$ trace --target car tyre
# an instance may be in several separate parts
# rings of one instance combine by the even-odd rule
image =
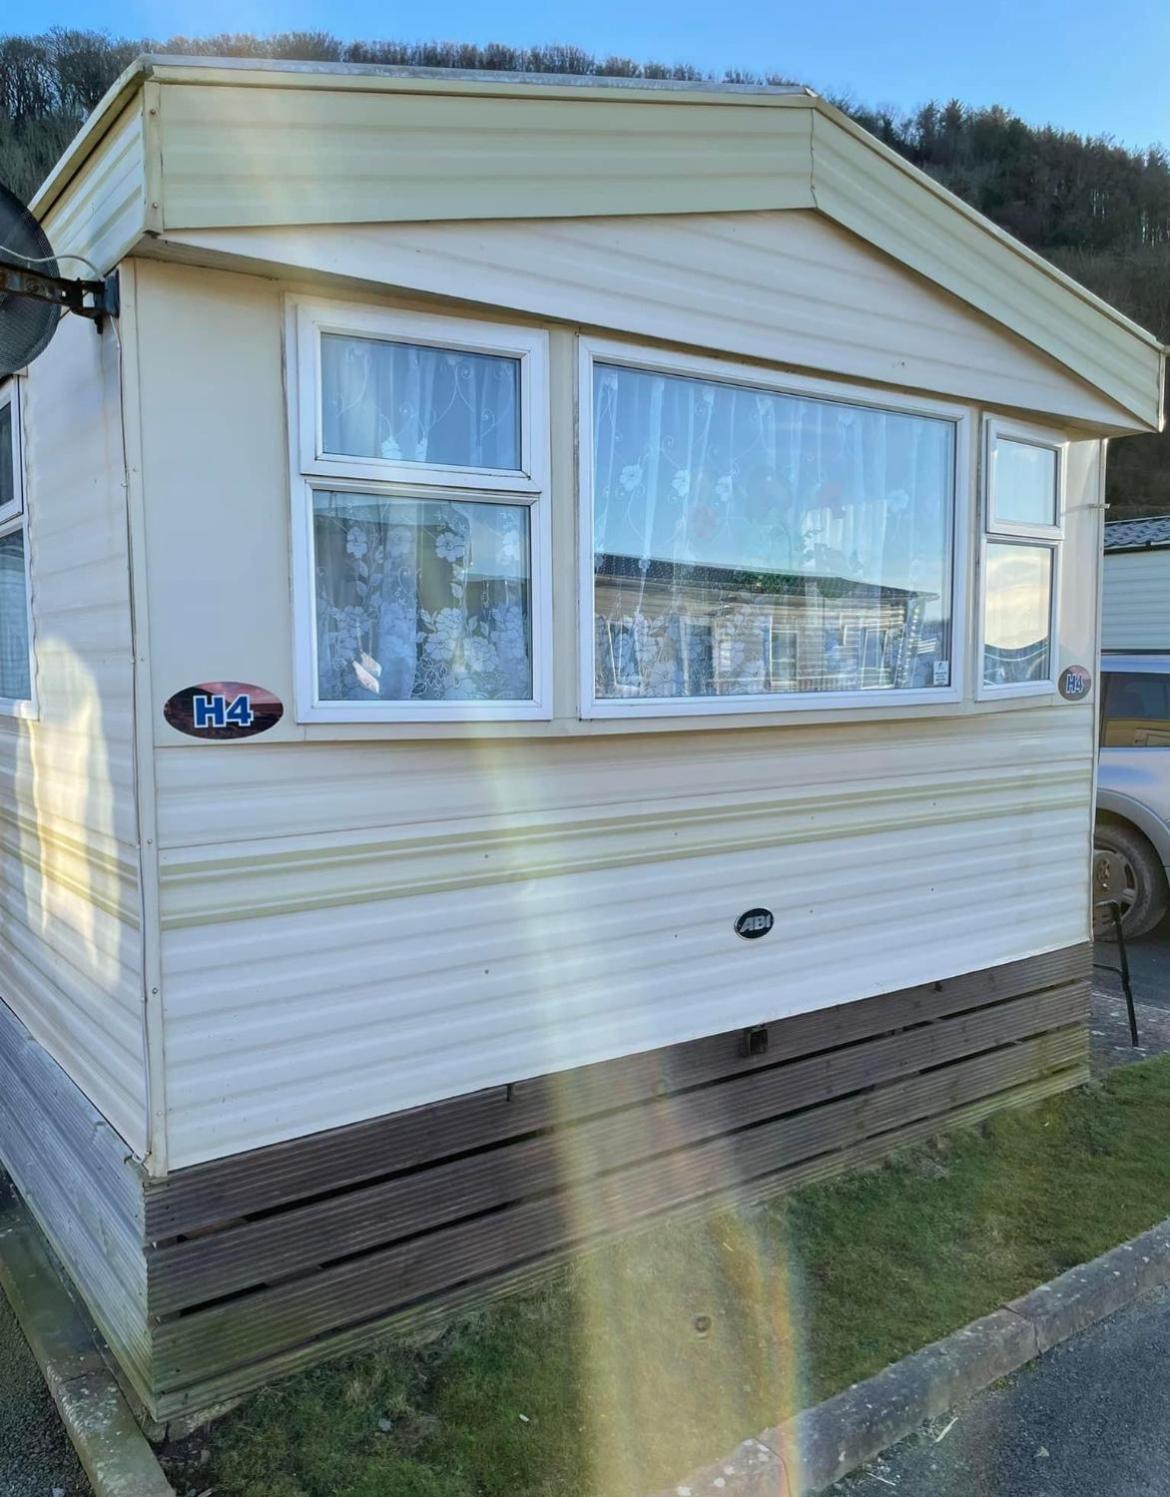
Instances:
[[[1096,846],[1113,853],[1120,858],[1125,872],[1126,892],[1122,899],[1122,929],[1127,940],[1149,933],[1162,920],[1170,903],[1170,893],[1165,872],[1150,842],[1133,827],[1121,822],[1105,821],[1097,824],[1095,836]],[[1094,912],[1094,930],[1098,938],[1113,939],[1112,921],[1107,910],[1098,908]]]

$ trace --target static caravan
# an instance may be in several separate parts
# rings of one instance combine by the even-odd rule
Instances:
[[[1102,624],[1102,648],[1111,651],[1157,651],[1170,653],[1170,515],[1113,521],[1105,524]]]
[[[111,90],[31,205],[56,250],[117,274],[121,313],[103,326],[66,316],[45,352],[1,386],[0,641],[4,863],[0,996],[0,1152],[147,1408],[160,1418],[252,1385],[431,1305],[455,1303],[660,1214],[791,1185],[1085,1078],[1095,666],[1106,440],[1160,427],[1163,351],[1157,341],[984,220],[806,90],[142,57]]]

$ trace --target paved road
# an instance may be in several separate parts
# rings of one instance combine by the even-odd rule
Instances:
[[[1162,1290],[1057,1348],[1013,1378],[927,1426],[860,1473],[831,1489],[836,1497],[1008,1497],[1166,1497],[1170,1492],[1170,1291]],[[1128,947],[1142,1048],[1131,1049],[1119,980],[1107,973],[1095,972],[1092,1029],[1095,1068],[1101,1069],[1170,1050],[1170,918],[1153,933]],[[1115,948],[1103,945],[1096,954],[1104,961],[1115,961]]]
[[[1169,916],[1154,932],[1127,945],[1137,1015],[1140,1046],[1137,1051],[1132,1049],[1120,980],[1116,975],[1100,969],[1094,970],[1094,995],[1091,1031],[1094,1069],[1097,1074],[1116,1065],[1170,1051],[1170,920]],[[1094,954],[1102,962],[1117,963],[1116,945],[1102,942]]]
[[[1050,1352],[1026,1369],[901,1443],[869,1468],[831,1489],[837,1497],[996,1497],[1167,1497],[1170,1481],[1170,1292],[1162,1289]]]
[[[91,1489],[62,1426],[39,1370],[3,1297],[0,1292],[0,1497],[51,1497],[55,1490],[67,1497],[90,1497]]]

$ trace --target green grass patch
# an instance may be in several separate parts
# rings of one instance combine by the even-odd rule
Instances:
[[[374,1349],[285,1380],[263,1391],[175,1456],[170,1473],[180,1490],[214,1488],[217,1497],[640,1497],[729,1451],[736,1443],[1170,1215],[1170,1062],[1170,1057],[1115,1071],[1105,1081],[897,1154],[884,1163],[749,1209],[724,1211],[699,1222],[669,1222],[591,1253],[546,1284],[467,1314],[429,1338],[386,1337]],[[196,1474],[184,1464],[200,1446],[210,1450]]]

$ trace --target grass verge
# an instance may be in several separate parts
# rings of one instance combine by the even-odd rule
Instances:
[[[179,1491],[213,1489],[218,1497],[643,1497],[731,1449],[736,1443],[1170,1215],[1170,1061],[1170,1057],[1115,1071],[1103,1082],[902,1152],[884,1163],[752,1208],[718,1213],[700,1222],[663,1224],[583,1257],[549,1283],[470,1313],[430,1338],[387,1338],[374,1349],[274,1384],[164,1461]]]

